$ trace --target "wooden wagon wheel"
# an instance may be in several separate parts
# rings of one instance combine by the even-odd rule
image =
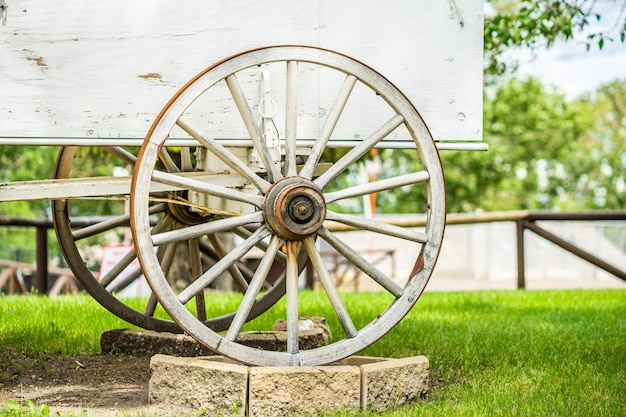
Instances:
[[[185,331],[215,352],[245,363],[260,365],[319,365],[339,360],[363,349],[391,330],[408,312],[422,293],[437,259],[445,225],[445,187],[439,155],[427,127],[414,107],[400,91],[374,70],[344,55],[312,47],[278,46],[249,51],[229,58],[210,67],[194,78],[173,97],[155,121],[140,150],[131,190],[131,228],[142,267],[163,306]],[[286,256],[287,352],[273,352],[254,349],[238,343],[237,339],[268,274],[268,267],[275,257]],[[206,327],[186,306],[218,276],[261,242],[266,242],[267,249],[246,291],[232,323],[224,334],[219,334]],[[254,225],[255,230],[208,271],[194,275],[189,285],[181,293],[173,289],[162,272],[156,249],[179,241]],[[152,183],[172,185],[242,207],[241,214],[224,215],[169,232],[151,233],[148,185]],[[390,301],[389,307],[372,317],[370,323],[356,323],[327,269],[315,239],[325,241],[370,278]],[[307,308],[299,304],[298,278],[301,261],[298,256],[304,249],[336,314],[329,322],[339,323],[332,344],[308,350],[300,350],[298,338],[298,318]],[[195,140],[227,165],[229,173],[253,188],[253,193],[163,170],[158,167],[159,153],[168,136],[176,137],[184,133]],[[412,253],[414,270],[399,284],[369,262],[366,257],[331,232],[333,222],[362,229],[378,238],[400,239]],[[415,206],[423,208],[427,226],[419,231],[391,225],[378,219],[341,213],[342,203],[375,193],[382,197],[406,186],[420,189]],[[411,156],[411,166],[422,166],[418,170],[371,182],[366,179],[357,184],[344,184],[359,179],[351,172],[375,147],[385,148],[384,139],[407,136],[406,150]],[[249,165],[218,140],[225,128],[217,120],[218,112],[234,114],[243,122],[257,162]],[[283,147],[277,155],[274,138],[267,136],[267,112],[262,97],[255,109],[246,82],[257,79],[263,70],[284,85],[273,96],[272,126],[279,134]],[[322,97],[330,88],[334,99],[318,108],[320,123],[314,137],[308,137],[300,123],[306,110],[301,107],[304,95]],[[349,116],[364,111],[360,106],[364,100],[375,107],[366,121],[375,126],[366,136],[346,138],[337,137],[339,126],[352,123]],[[352,139],[350,147],[327,167],[328,154],[339,139]]]
[[[78,191],[76,197],[52,201],[53,221],[58,240],[66,261],[83,288],[108,310],[124,320],[145,329],[177,333],[182,332],[179,326],[165,315],[155,316],[157,301],[145,282],[142,293],[148,292],[149,296],[137,297],[137,286],[141,284],[142,272],[137,262],[134,249],[115,260],[115,264],[104,270],[92,266],[95,257],[99,262],[101,255],[88,257],[88,252],[107,244],[123,242],[125,233],[130,238],[128,206],[128,192],[130,188],[130,178],[109,176],[113,167],[131,171],[137,159],[132,150],[115,147],[98,148],[92,147],[62,147],[58,155],[54,175],[55,179],[81,178],[94,178],[94,183],[100,183],[93,193]],[[179,192],[152,192],[153,201],[149,210],[154,231],[164,231],[176,229],[182,224],[192,224],[195,220],[193,213],[188,210],[187,202]],[[183,257],[197,261],[204,270],[221,257],[214,248],[221,243],[217,237],[210,242],[207,238],[196,241],[194,246],[180,252],[160,253],[158,258],[161,266],[166,271],[173,262],[173,257]],[[264,296],[257,300],[251,318],[267,310],[284,294],[284,274],[281,270],[279,260],[274,265],[274,281]],[[190,169],[195,161],[184,161],[192,155],[189,149],[176,148],[171,153],[164,149],[160,155],[168,161],[164,164],[175,170]],[[205,325],[217,331],[227,329],[235,313],[231,310],[219,316],[203,320]],[[225,279],[233,279],[242,282],[251,280],[252,272],[243,265],[238,265],[236,269],[237,276],[233,278],[227,271]],[[105,211],[109,216],[95,217],[87,224],[77,226],[76,216]],[[119,187],[119,195],[111,195],[111,187]],[[175,271],[169,271],[170,280]],[[98,190],[107,191],[98,195]]]

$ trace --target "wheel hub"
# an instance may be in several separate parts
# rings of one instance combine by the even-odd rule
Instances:
[[[291,177],[280,180],[270,189],[266,195],[263,207],[263,212],[266,222],[275,233],[287,240],[301,240],[315,233],[322,225],[326,215],[326,204],[321,190],[312,182],[299,177]]]

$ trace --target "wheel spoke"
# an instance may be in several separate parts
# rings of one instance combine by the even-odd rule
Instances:
[[[117,227],[124,227],[129,226],[130,220],[130,215],[123,215],[82,228],[72,233],[74,240],[77,241],[86,238],[108,231]],[[157,204],[149,209],[150,215],[165,211],[165,204]]]
[[[396,114],[378,129],[352,149],[345,155],[332,165],[330,169],[313,181],[322,189],[334,178],[346,169],[353,164],[370,150],[385,137],[403,123],[404,119],[401,115]]]
[[[295,61],[288,61],[286,65],[286,107],[285,130],[285,168],[284,166],[285,177],[293,176],[297,175],[296,156],[297,119],[297,75],[298,63]]]
[[[320,131],[306,162],[305,166],[301,170],[299,175],[305,178],[311,179],[316,166],[332,134],[341,115],[354,86],[357,80],[353,75],[347,75],[344,80],[343,84],[338,95],[335,100],[321,131]]]
[[[226,82],[247,130],[252,140],[254,146],[267,170],[269,179],[272,183],[282,178],[282,176],[273,161],[268,148],[261,134],[259,127],[255,122],[252,113],[245,96],[240,86],[236,76],[234,74],[225,78]]]
[[[208,235],[209,240],[211,243],[219,259],[226,257],[228,253],[225,246],[216,234]],[[234,264],[229,267],[229,272],[242,291],[246,291],[248,287],[248,283],[243,276],[237,265]]]
[[[156,296],[152,293],[151,293],[148,300],[146,307],[144,311],[144,314],[148,316],[153,317],[158,303]]]
[[[324,198],[327,204],[339,200],[347,198],[357,197],[404,186],[428,181],[429,175],[427,171],[421,171],[391,178],[363,184],[351,187],[338,191],[325,194]]]
[[[427,234],[400,227],[391,225],[377,221],[351,215],[341,214],[331,211],[327,212],[326,220],[330,220],[352,226],[356,228],[371,231],[399,238],[415,242],[424,243],[428,241],[428,236]]]
[[[242,161],[230,152],[227,148],[220,144],[214,139],[200,133],[199,128],[181,116],[177,121],[177,125],[184,130],[234,170],[252,183],[263,193],[267,192],[271,184],[256,174]]]
[[[180,172],[179,168],[174,161],[169,153],[166,148],[162,147],[159,151],[158,156],[159,154],[159,159],[162,161],[166,168],[168,172]]]
[[[191,156],[191,152],[189,147],[182,147],[180,148],[181,158],[181,170],[184,172],[189,172],[193,170],[193,165]]]
[[[193,238],[188,241],[189,252],[190,254],[191,277],[197,277],[201,276],[202,272],[202,268],[201,257],[199,247],[198,238]],[[206,321],[206,310],[204,294],[201,290],[195,295],[196,305],[196,312],[198,320],[202,321]]]
[[[355,337],[358,333],[342,301],[319,252],[315,246],[315,240],[311,236],[302,241],[307,253],[334,310],[348,338]]]
[[[128,271],[120,281],[115,283],[115,285],[107,289],[112,293],[124,290],[125,288],[142,275],[142,271],[140,266],[135,266],[129,271]],[[131,261],[135,259],[135,256]]]
[[[259,223],[263,221],[263,213],[259,211],[254,213],[217,220],[211,222],[190,226],[183,229],[175,230],[152,235],[152,242],[153,246],[158,246],[169,243],[187,240],[195,237],[222,232],[244,225],[254,223]]]
[[[112,269],[107,272],[104,277],[101,277],[100,282],[101,285],[106,288],[110,283],[128,267],[136,257],[136,250],[133,246],[122,258],[121,260],[114,265]],[[159,233],[167,228],[173,221],[172,216],[168,214],[159,220],[156,225],[152,228],[152,232]]]
[[[212,283],[219,275],[225,271],[238,260],[261,240],[270,235],[272,233],[265,227],[261,227],[245,241],[223,258],[191,284],[183,291],[179,294],[178,298],[181,303],[186,304],[194,296]]]
[[[343,256],[385,289],[397,298],[401,297],[404,291],[403,288],[388,277],[351,247],[343,242],[327,230],[327,229],[323,227],[318,231],[318,235],[321,237]]]
[[[234,233],[241,237],[245,239],[249,237],[253,233],[247,229],[243,227],[238,227],[233,230]],[[275,257],[277,261],[284,265],[286,264],[287,260],[286,255],[282,252],[278,252]],[[256,246],[262,250],[267,252],[268,243],[264,241],[260,241]]]
[[[261,261],[246,291],[239,307],[225,337],[227,340],[234,341],[238,336],[249,315],[257,296],[267,277],[275,256],[278,252],[279,247],[282,245],[282,240],[276,236],[273,236],[269,244],[268,248]]]
[[[137,159],[137,157],[129,152],[120,147],[116,146],[114,147],[109,147],[105,148],[107,152],[108,152],[118,157],[123,161],[130,165],[134,165]]]
[[[107,287],[129,266],[136,257],[136,252],[134,248],[131,248],[106,274],[102,277],[100,277],[100,283],[103,287]]]
[[[196,180],[191,178],[181,176],[160,171],[153,171],[152,180],[169,185],[197,191],[214,196],[236,201],[248,203],[261,207],[263,201],[262,197],[244,193],[239,191]]]
[[[298,257],[299,241],[288,241],[287,246],[286,288],[286,297],[287,309],[286,313],[287,325],[287,352],[293,354],[297,353],[299,349],[299,340],[298,335],[299,327],[298,323],[299,319],[298,306],[298,277],[299,273],[298,262]]]

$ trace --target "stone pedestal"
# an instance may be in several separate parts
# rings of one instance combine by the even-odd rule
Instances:
[[[208,415],[269,416],[281,416],[297,414],[314,415],[329,410],[354,409],[382,411],[423,398],[429,390],[429,363],[425,356],[396,359],[354,356],[334,364],[321,366],[285,367],[253,367],[239,364],[218,356],[194,358],[183,358],[164,355],[154,355],[151,361],[152,375],[149,387],[149,400],[152,405],[165,404],[206,410]]]

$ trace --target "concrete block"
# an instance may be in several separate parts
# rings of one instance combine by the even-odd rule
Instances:
[[[250,369],[249,379],[249,417],[278,417],[301,414],[308,415],[318,415],[326,410],[359,409],[360,405],[360,369],[356,366],[306,366],[302,367],[254,367]]]
[[[408,358],[380,360],[380,358],[360,364],[361,374],[361,406],[363,410],[372,410],[378,412],[413,402],[418,399],[425,397],[429,389],[429,360],[424,356],[417,356]]]
[[[197,410],[201,409],[206,410],[206,415],[245,415],[248,384],[248,366],[239,365],[221,357],[182,358],[158,354],[152,357],[150,366],[152,374],[149,384],[149,403],[154,404],[166,404],[176,406],[181,406]]]
[[[220,356],[189,358],[155,355],[151,362],[152,376],[149,385],[149,400],[151,404],[165,404],[195,410],[204,409],[203,415],[246,415],[250,417],[267,417],[293,415],[319,415],[328,410],[368,410],[380,412],[418,400],[426,395],[429,389],[429,363],[427,357],[421,356],[400,359],[354,356],[332,364],[320,366],[286,367],[258,367],[242,365]]]

